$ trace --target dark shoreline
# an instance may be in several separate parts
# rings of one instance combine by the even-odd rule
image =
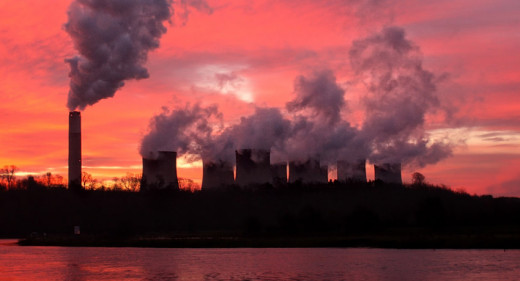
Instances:
[[[236,236],[182,236],[132,237],[124,238],[106,237],[94,235],[64,235],[45,237],[31,237],[18,240],[18,246],[55,246],[78,247],[135,247],[158,248],[354,248],[358,247],[367,248],[419,249],[520,249],[520,234],[496,234],[490,235],[454,234],[431,234],[423,233],[415,236],[405,236],[381,234],[367,234],[343,236],[339,235],[325,236],[268,236],[258,237]]]
[[[27,237],[20,240],[19,245],[137,247],[216,248],[251,247],[358,247],[417,249],[520,249],[520,198],[494,198],[489,195],[473,195],[439,186],[423,185],[409,186],[380,184],[376,182],[359,184],[330,183],[325,185],[291,185],[284,187],[261,186],[249,189],[228,188],[224,190],[159,192],[89,191],[72,192],[64,189],[50,190],[45,189],[0,191],[0,237]],[[76,229],[81,231],[80,235],[71,235]]]

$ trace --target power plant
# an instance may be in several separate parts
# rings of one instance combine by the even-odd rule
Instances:
[[[366,167],[365,169],[366,160],[362,159],[364,160],[359,160],[355,162],[347,161],[343,160],[337,161],[337,180],[341,182],[367,182],[366,173]]]
[[[271,165],[271,169],[272,181],[273,185],[278,186],[282,185],[287,184],[287,163],[277,163]]]
[[[176,166],[176,161],[177,153],[173,151],[159,151],[156,156],[150,154],[150,157],[142,159],[143,163],[143,171],[142,176],[141,191],[163,189],[178,190],[179,188]]]
[[[270,162],[270,150],[254,149],[241,149],[235,151],[236,159],[236,178],[235,183],[239,186],[243,187],[246,186],[266,184],[272,184],[272,178]]]
[[[306,184],[319,183],[328,183],[328,166],[320,166],[320,161],[316,159],[311,158],[304,162],[300,162],[294,161],[289,162],[289,183],[301,182]]]
[[[233,166],[229,163],[222,161],[203,161],[203,175],[202,184],[201,188],[205,190],[226,187],[234,184],[234,177]]]
[[[376,181],[379,180],[385,183],[400,184],[402,184],[401,169],[401,163],[385,163],[378,165],[374,165],[375,179]]]
[[[79,111],[70,111],[69,114],[69,141],[68,164],[68,185],[69,189],[81,189],[82,166],[81,133],[81,115]]]
[[[236,161],[236,177],[234,178],[233,167],[230,163],[220,160],[203,160],[203,169],[202,189],[206,190],[222,188],[236,184],[241,187],[251,187],[266,184],[272,184],[276,186],[282,186],[288,183],[323,184],[328,182],[328,167],[321,165],[319,160],[311,158],[303,162],[292,161],[288,163],[280,163],[270,164],[270,151],[261,149],[241,149],[235,151]],[[173,151],[159,151],[156,156],[143,157],[143,173],[141,190],[145,191],[156,189],[179,189],[176,168],[176,159],[177,153]],[[341,160],[337,162],[338,181],[346,183],[367,182],[365,165],[367,160],[349,161]],[[375,179],[386,183],[397,184],[402,184],[401,171],[401,163],[374,164]]]

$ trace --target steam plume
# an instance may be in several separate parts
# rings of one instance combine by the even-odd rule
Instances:
[[[424,128],[426,115],[442,109],[436,90],[436,76],[423,68],[419,48],[405,37],[405,31],[398,27],[387,27],[377,34],[354,42],[350,54],[351,65],[358,77],[367,87],[367,93],[364,97],[364,103],[366,116],[360,136],[372,145],[370,159],[376,162],[399,162],[423,166],[430,163],[434,163],[451,154],[451,147],[441,142],[432,142]]]
[[[149,132],[142,140],[140,152],[143,157],[154,158],[158,151],[176,151],[178,156],[189,154],[196,157],[203,153],[204,147],[211,143],[214,127],[210,122],[220,121],[221,116],[216,106],[204,107],[197,105],[192,106],[188,105],[186,107],[171,111],[167,108],[163,108],[163,112],[153,117],[150,122],[149,127]]]
[[[71,79],[67,105],[70,110],[83,109],[88,105],[92,105],[102,99],[113,97],[116,91],[124,85],[124,81],[130,79],[141,79],[148,78],[149,74],[144,66],[149,51],[158,48],[160,37],[167,31],[163,23],[170,19],[172,12],[170,0],[77,0],[70,5],[68,13],[68,21],[65,25],[65,30],[72,38],[75,48],[79,51],[79,55],[66,60],[71,68],[70,75]]]
[[[341,118],[341,110],[345,107],[344,92],[345,92],[336,82],[336,78],[331,70],[325,70],[320,72],[316,72],[309,78],[302,75],[296,78],[294,85],[296,95],[295,99],[287,104],[287,109],[291,112],[295,112],[302,111],[307,109],[312,111],[313,115],[318,118],[323,119],[330,124],[336,124]]]
[[[164,149],[175,150],[180,154],[197,154],[208,160],[233,163],[233,150],[247,148],[271,150],[273,162],[282,161],[305,161],[311,158],[318,159],[323,163],[332,164],[339,160],[356,161],[367,158],[374,163],[394,162],[422,166],[437,162],[451,154],[451,146],[445,143],[432,141],[425,128],[426,115],[444,109],[437,96],[437,76],[423,68],[419,48],[406,38],[404,30],[397,27],[389,27],[376,34],[354,42],[350,54],[351,66],[356,75],[355,80],[363,83],[368,87],[361,100],[366,116],[360,128],[353,127],[346,119],[345,90],[339,85],[333,72],[329,70],[317,71],[308,76],[297,76],[294,85],[294,99],[286,104],[287,112],[292,115],[290,119],[277,108],[257,108],[252,115],[241,118],[239,122],[217,131],[213,129],[209,120],[220,115],[216,107],[203,108],[199,106],[189,107],[171,112],[166,111],[152,119],[149,134],[144,137],[141,152],[142,156]]]
[[[338,155],[349,154],[346,150],[350,147],[350,143],[354,141],[357,131],[347,122],[343,120],[341,115],[347,106],[344,98],[345,92],[337,82],[334,73],[330,70],[323,70],[314,73],[308,77],[300,76],[296,78],[294,88],[295,96],[292,101],[288,102],[286,106],[289,112],[293,113],[293,121],[289,138],[286,141],[286,157],[291,160],[307,161],[310,158],[319,159],[323,162],[334,163]]]

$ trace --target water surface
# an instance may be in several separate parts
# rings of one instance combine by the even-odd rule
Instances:
[[[2,240],[0,244],[0,280],[193,280],[518,280],[520,273],[520,250],[409,250],[354,248],[315,248],[209,249],[115,248],[59,247],[22,247],[14,245],[12,240]]]

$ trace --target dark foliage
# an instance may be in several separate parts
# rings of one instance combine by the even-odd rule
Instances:
[[[493,232],[510,233],[520,231],[520,198],[494,198],[490,196],[471,196],[462,192],[455,192],[447,188],[423,184],[406,187],[398,185],[385,185],[381,183],[351,184],[330,183],[321,185],[291,185],[281,188],[265,186],[250,190],[243,190],[233,187],[223,190],[197,191],[173,191],[143,192],[84,190],[71,192],[63,188],[44,186],[28,179],[25,188],[0,191],[0,236],[23,237],[31,233],[71,234],[75,225],[81,226],[81,233],[114,237],[125,237],[156,234],[175,235],[284,236],[355,235],[397,231],[412,235],[419,229],[421,233],[451,232],[476,234]]]

